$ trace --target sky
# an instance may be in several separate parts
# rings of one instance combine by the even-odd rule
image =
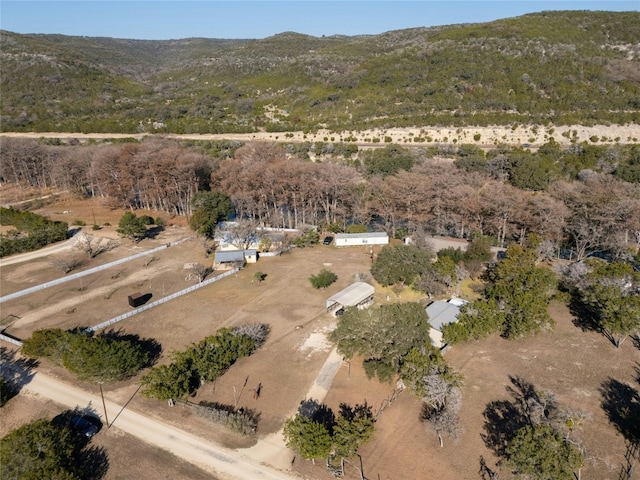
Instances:
[[[520,0],[496,1],[474,0],[412,0],[362,0],[340,1],[286,0],[282,1],[260,0],[247,1],[187,0],[72,0],[68,1],[46,0],[0,0],[0,28],[17,33],[52,33],[68,35],[157,40],[177,39],[195,37],[226,39],[259,39],[289,31],[316,36],[376,34],[398,29],[490,21],[535,12],[553,10],[587,10],[640,11],[640,0],[622,1],[612,0],[588,1]]]

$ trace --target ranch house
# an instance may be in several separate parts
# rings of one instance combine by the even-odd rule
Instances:
[[[447,345],[443,343],[442,327],[447,324],[457,322],[457,318],[461,308],[459,307],[469,302],[457,298],[453,298],[448,301],[443,301],[437,300],[431,303],[426,307],[426,311],[429,318],[430,328],[430,337],[433,345],[441,349]]]

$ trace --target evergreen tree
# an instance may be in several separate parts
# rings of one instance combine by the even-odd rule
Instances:
[[[323,269],[316,275],[312,275],[309,279],[313,287],[317,289],[323,289],[334,283],[338,278],[336,274],[328,270]]]
[[[143,217],[137,217],[133,212],[128,211],[124,213],[119,222],[117,233],[123,237],[136,241],[142,240],[146,235],[146,225]]]
[[[78,480],[81,478],[75,462],[76,447],[70,430],[53,425],[49,420],[41,419],[27,424],[11,432],[0,440],[0,451],[2,478],[7,479],[28,479]]]
[[[331,451],[332,445],[332,439],[331,435],[327,429],[322,423],[316,422],[299,413],[296,416],[285,421],[283,434],[287,447],[299,453],[303,458],[307,459],[326,458]]]
[[[506,448],[507,463],[517,475],[537,480],[575,480],[574,472],[583,466],[583,456],[576,448],[567,442],[549,425],[534,426],[528,425],[519,430]]]

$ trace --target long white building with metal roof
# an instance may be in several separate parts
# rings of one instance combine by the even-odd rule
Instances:
[[[354,306],[360,308],[364,308],[373,303],[374,293],[374,287],[368,283],[362,282],[357,282],[330,297],[326,302],[326,310],[335,314],[338,310]]]

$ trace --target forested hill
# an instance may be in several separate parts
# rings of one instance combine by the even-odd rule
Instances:
[[[323,127],[337,131],[364,130],[379,127],[471,125],[640,123],[640,12],[601,12],[567,11],[538,13],[486,23],[393,31],[378,35],[315,37],[288,32],[259,40],[188,39],[163,41],[148,41],[50,35],[22,35],[0,30],[1,64],[1,127],[3,131],[138,132],[207,133],[314,130]]]

